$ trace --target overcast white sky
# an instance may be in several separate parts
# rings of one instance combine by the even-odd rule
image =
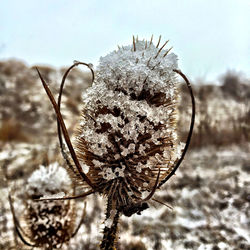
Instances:
[[[0,9],[0,60],[16,57],[23,60],[30,65],[38,63],[47,64],[54,66],[70,65],[75,59],[96,64],[101,56],[117,48],[117,45],[125,45],[132,42],[132,35],[137,35],[141,38],[150,39],[152,33],[156,38],[161,34],[164,40],[170,39],[169,45],[174,47],[173,51],[179,56],[179,67],[192,79],[202,77],[208,80],[213,80],[228,70],[242,71],[249,76],[250,70],[250,0],[157,0],[153,1],[145,0],[111,0],[107,1],[97,0],[41,0],[1,0]]]

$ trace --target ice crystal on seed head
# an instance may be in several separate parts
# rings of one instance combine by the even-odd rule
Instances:
[[[172,53],[167,55],[167,51],[145,41],[138,41],[133,45],[129,45],[100,58],[100,62],[97,68],[97,74],[95,82],[83,95],[84,108],[76,145],[80,161],[89,166],[88,176],[93,183],[103,187],[102,192],[107,195],[111,194],[116,207],[125,206],[140,199],[143,193],[152,190],[159,168],[161,169],[160,181],[164,179],[171,171],[174,163],[178,158],[180,153],[176,127],[178,92],[176,88],[177,79],[173,70],[177,68],[177,56]]]
[[[146,41],[138,41],[135,43],[136,51],[134,51],[133,45],[123,47],[117,51],[113,51],[106,56],[100,58],[100,62],[97,68],[97,75],[96,82],[99,84],[106,83],[109,89],[114,89],[117,87],[122,88],[127,91],[132,87],[135,93],[139,93],[143,87],[155,92],[162,91],[168,92],[169,95],[172,95],[171,90],[175,84],[175,74],[172,70],[177,68],[177,56],[173,53],[163,57],[168,50],[162,50],[156,58],[159,49],[152,44],[147,43],[147,49],[145,49],[146,45]],[[147,78],[147,86],[143,86],[142,82]],[[126,79],[130,81],[122,81]]]
[[[72,183],[68,175],[67,171],[56,162],[55,162],[46,167],[42,165],[38,169],[34,171],[28,180],[27,191],[30,196],[34,195],[35,193],[39,192],[40,195],[48,195],[55,194],[61,192],[68,192],[70,191],[72,187]]]

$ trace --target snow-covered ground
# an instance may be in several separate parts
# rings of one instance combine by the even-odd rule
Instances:
[[[250,163],[250,143],[239,146],[232,146],[221,148],[209,147],[189,152],[185,161],[175,175],[156,194],[155,198],[171,206],[173,210],[155,202],[151,202],[149,209],[144,211],[141,215],[134,215],[130,217],[122,216],[119,228],[119,249],[250,249],[250,235],[249,231],[250,221],[250,183],[249,179]],[[101,240],[104,224],[105,200],[93,194],[85,199],[87,206],[85,219],[78,233],[64,249],[96,249]],[[8,190],[6,182],[1,182],[1,211],[0,222],[1,240],[0,249],[9,249],[7,243],[14,246],[14,237],[13,224],[8,201]],[[13,180],[9,181],[9,186],[17,189],[23,186],[25,182],[23,176],[30,171],[18,172],[18,169],[31,168],[32,164],[24,164],[31,159],[29,154],[19,147],[20,155],[12,150],[14,157],[11,165],[22,163],[19,167],[9,169],[9,175]],[[7,155],[7,150],[1,152],[1,160]],[[13,172],[23,173],[15,180]],[[83,207],[84,200],[80,200],[78,206]],[[83,210],[79,208],[78,212],[80,216]],[[22,208],[16,206],[17,213]],[[37,144],[32,146],[36,148]]]
[[[244,128],[244,138],[232,143],[234,137],[230,137],[230,141],[224,140],[223,146],[215,145],[211,139],[205,146],[194,148],[188,151],[185,160],[176,173],[161,189],[157,191],[154,198],[172,207],[172,210],[162,204],[152,201],[149,208],[140,214],[129,217],[122,216],[119,226],[119,238],[118,249],[122,250],[165,249],[250,249],[250,144],[245,140],[250,137],[247,115],[250,105],[244,100],[230,100],[223,96],[218,87],[207,96],[206,104],[202,103],[202,97],[197,98],[197,113],[196,135],[202,135],[197,132],[202,120],[201,133],[207,125],[215,138],[220,138],[233,135],[234,131],[239,132],[238,128]],[[8,197],[9,192],[12,196],[15,212],[21,223],[24,219],[22,214],[25,208],[24,192],[27,185],[27,180],[40,165],[44,165],[57,161],[63,165],[59,150],[56,135],[56,123],[52,108],[33,69],[21,64],[11,62],[12,72],[2,66],[0,72],[0,221],[0,249],[28,249],[15,235]],[[80,220],[86,201],[86,215],[77,235],[70,240],[68,245],[63,245],[63,249],[97,249],[102,238],[106,201],[97,195],[91,195],[86,198],[77,201],[75,228]],[[80,113],[81,92],[90,84],[86,77],[77,70],[69,79],[63,98],[62,111],[71,134],[77,126]],[[53,92],[57,93],[60,72],[46,67],[40,70],[47,78]],[[188,105],[182,105],[180,113],[180,125],[185,127],[185,132],[190,120]],[[192,139],[196,140],[209,138],[203,135]],[[189,102],[188,95],[182,99]],[[231,133],[223,135],[222,131]]]

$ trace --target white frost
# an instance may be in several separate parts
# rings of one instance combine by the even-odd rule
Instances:
[[[41,198],[45,199],[60,198],[61,198],[65,197],[65,193],[64,192],[60,192],[56,194],[47,195],[43,195],[43,197]]]
[[[127,84],[120,81],[117,82],[117,78],[122,79],[126,79],[128,75],[131,80],[135,80],[138,84],[135,83],[133,90],[141,91],[143,85],[137,82],[139,75],[142,81],[147,77],[149,84],[149,89],[156,91],[166,89],[169,93],[169,91],[176,81],[175,78],[175,74],[172,70],[178,68],[177,61],[177,57],[175,54],[171,53],[164,57],[163,57],[167,50],[162,50],[156,58],[156,56],[160,48],[156,48],[154,44],[148,45],[145,50],[146,41],[137,41],[135,45],[136,45],[136,52],[133,48],[133,45],[129,45],[122,48],[117,51],[114,51],[105,56],[100,58],[100,62],[97,68],[98,72],[96,82],[102,82],[106,83],[110,87],[115,86],[118,84],[126,89],[128,88]]]
[[[55,162],[46,167],[42,165],[38,168],[40,169],[34,171],[28,180],[27,191],[29,195],[39,194],[42,195],[49,195],[55,193],[57,193],[63,191],[67,192],[67,191],[71,190],[71,181],[69,176],[68,175],[67,171],[56,162]]]

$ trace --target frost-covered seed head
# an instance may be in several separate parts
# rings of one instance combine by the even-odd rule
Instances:
[[[59,163],[52,163],[48,167],[40,166],[39,169],[34,171],[28,180],[26,188],[27,196],[25,218],[27,233],[36,246],[48,248],[51,247],[56,248],[61,247],[62,243],[67,242],[70,238],[74,230],[75,212],[75,203],[73,200],[67,201],[39,201],[41,202],[34,201],[31,199],[49,196],[54,196],[61,192],[61,194],[68,193],[68,194],[72,193],[72,183],[65,169],[57,164]]]
[[[101,193],[112,198],[115,208],[123,207],[140,201],[144,194],[152,190],[160,167],[161,172],[159,181],[163,180],[172,170],[173,164],[178,158],[180,154],[176,128],[177,105],[178,93],[176,86],[177,82],[175,74],[172,70],[178,68],[176,55],[153,44],[145,41],[136,41],[134,45],[129,45],[100,58],[100,62],[97,68],[97,74],[94,84],[83,95],[84,106],[76,143],[79,160],[90,167],[87,176],[96,186],[101,187]]]

